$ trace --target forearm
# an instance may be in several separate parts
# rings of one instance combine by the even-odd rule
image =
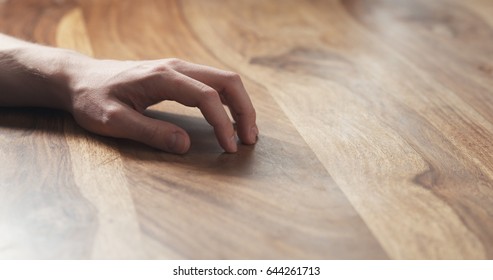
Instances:
[[[70,91],[70,64],[83,56],[72,51],[48,47],[25,42],[11,37],[0,34],[0,106],[33,107],[42,107],[62,109],[70,111],[71,98]]]

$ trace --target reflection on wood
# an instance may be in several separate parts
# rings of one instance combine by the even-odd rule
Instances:
[[[166,102],[151,107],[145,114],[178,124],[190,133],[192,144],[189,154],[181,156],[166,154],[134,142],[101,137],[80,129],[66,113],[35,109],[0,109],[0,258],[149,258],[224,259],[431,258],[493,258],[493,134],[492,55],[493,3],[481,0],[397,1],[386,0],[302,1],[212,1],[20,0],[0,3],[0,31],[32,41],[74,49],[99,58],[133,59],[181,58],[239,72],[256,107],[261,135],[257,146],[240,146],[238,154],[223,154],[211,129],[197,110]]]

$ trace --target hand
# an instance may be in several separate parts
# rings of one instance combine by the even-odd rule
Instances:
[[[187,152],[190,146],[190,138],[182,128],[170,123],[150,118],[142,114],[147,107],[165,100],[172,100],[187,106],[198,107],[208,122],[213,126],[216,137],[225,151],[232,153],[237,151],[235,131],[223,105],[227,105],[237,125],[239,139],[245,144],[255,144],[258,133],[255,111],[240,78],[237,74],[176,59],[166,59],[154,61],[115,61],[93,60],[83,66],[74,79],[72,78],[71,104],[69,109],[78,123],[89,131],[108,136],[131,139],[165,151],[180,154]]]
[[[255,144],[258,133],[255,111],[240,78],[237,74],[176,59],[167,59],[151,61],[122,61],[93,59],[71,51],[32,44],[1,34],[0,36],[0,106],[34,106],[56,108],[69,111],[81,126],[93,132],[108,136],[131,139],[165,151],[181,154],[187,152],[190,146],[190,138],[183,129],[170,123],[143,116],[144,109],[163,100],[172,100],[187,106],[198,107],[206,119],[213,127],[220,145],[228,152],[237,152],[235,132],[223,105],[227,105],[237,125],[238,135],[243,144]]]

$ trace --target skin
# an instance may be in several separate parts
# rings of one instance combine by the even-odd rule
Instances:
[[[147,107],[165,100],[175,101],[186,106],[199,108],[206,120],[212,125],[219,144],[226,152],[233,153],[237,151],[237,142],[233,125],[225,110],[227,105],[237,125],[238,136],[243,144],[254,144],[258,136],[255,110],[238,74],[177,59],[166,59],[150,61],[123,61],[94,59],[72,51],[33,44],[0,34],[0,106],[42,107],[60,109],[70,112],[79,125],[92,132],[107,136],[134,140],[164,151],[180,154],[186,153],[190,147],[190,138],[185,130],[173,124],[148,117],[142,114]]]

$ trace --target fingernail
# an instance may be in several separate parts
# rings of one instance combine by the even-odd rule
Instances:
[[[183,153],[183,144],[185,140],[183,136],[180,133],[176,132],[169,136],[166,143],[169,150],[170,151],[176,153]]]
[[[259,127],[255,126],[251,128],[251,138],[253,142],[253,143],[257,142],[259,131],[258,132],[258,128]]]

